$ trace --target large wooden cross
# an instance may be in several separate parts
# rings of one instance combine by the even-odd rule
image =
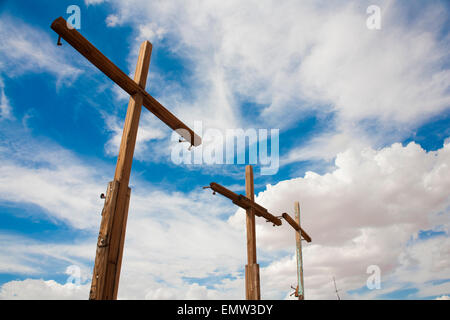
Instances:
[[[274,226],[281,226],[282,220],[270,213],[267,209],[258,204],[254,200],[254,188],[253,169],[251,165],[246,166],[245,176],[246,196],[237,194],[215,182],[210,183],[209,187],[215,192],[217,192],[230,199],[233,203],[246,210],[247,247],[247,257],[248,263],[245,267],[245,277],[246,299],[249,300],[261,300],[260,289],[259,264],[257,264],[256,247],[255,216],[261,217],[265,218],[267,222],[272,222]],[[311,239],[307,233],[303,231],[299,225],[286,213],[283,213],[282,216],[294,229],[300,231],[304,238],[310,243]]]
[[[52,23],[51,28],[87,59],[131,96],[130,97],[117,162],[114,180],[108,185],[97,244],[96,256],[89,299],[102,300],[117,299],[119,281],[123,252],[130,194],[129,181],[139,122],[142,104],[171,128],[176,131],[187,141],[196,146],[201,143],[201,138],[150,95],[145,89],[152,48],[151,42],[145,41],[141,45],[135,73],[133,81],[76,30],[69,27],[61,16]]]

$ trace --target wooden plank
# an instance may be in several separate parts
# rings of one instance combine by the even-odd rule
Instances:
[[[201,144],[201,138],[192,130],[168,110],[149,94],[145,90],[145,86],[141,86],[130,78],[105,56],[75,29],[69,29],[65,20],[61,16],[52,23],[51,28],[81,54],[130,95],[133,96],[138,93],[142,95],[143,99],[143,105],[173,130],[184,129],[177,132],[193,145],[197,146]]]
[[[311,242],[311,237],[298,225],[296,221],[291,218],[287,213],[283,213],[282,216],[295,230],[301,232],[301,234],[303,237],[307,242]]]
[[[297,296],[299,300],[304,300],[304,291],[303,270],[302,247],[301,238],[301,234],[299,231],[295,232],[296,244],[297,269],[297,280],[298,282],[296,292],[296,296]],[[300,207],[299,202],[295,202],[294,204],[295,216],[295,220],[297,223],[299,227],[301,227],[300,218]]]
[[[111,226],[115,211],[115,207],[119,188],[119,181],[111,181],[108,185],[103,211],[97,245],[95,261],[90,293],[89,299],[98,300],[104,299],[104,291],[107,267],[107,263],[109,243],[111,232]]]
[[[256,238],[255,215],[255,209],[250,206],[246,211],[247,256],[248,262],[246,269],[246,277],[247,291],[246,296],[248,300],[260,300],[260,287],[259,266],[257,263]],[[245,172],[245,187],[247,199],[254,203],[254,184],[253,167],[247,164]]]
[[[116,300],[117,298],[118,293],[118,289],[120,281],[121,268],[123,255],[124,242],[125,242],[126,229],[128,213],[130,199],[131,193],[131,189],[128,187],[125,203],[124,218],[123,216],[122,229],[123,241],[120,242],[120,245],[118,258],[116,267],[117,269],[115,275],[116,276],[115,281],[115,285],[113,291],[113,299]]]
[[[240,195],[238,201],[234,202],[236,204],[244,208],[253,208],[254,210],[254,214],[257,216],[262,217],[271,222],[275,225],[279,226],[282,225],[282,221],[267,211],[267,209],[252,201]]]
[[[219,184],[213,182],[209,184],[213,191],[217,192],[230,199],[233,203],[246,210],[249,208],[254,208],[254,214],[257,216],[263,217],[267,220],[278,226],[282,225],[282,221],[276,217],[272,214],[268,212],[268,210],[255,202],[242,195],[239,195],[224,187]]]
[[[246,296],[246,300],[259,300],[261,299],[260,288],[260,277],[259,264],[255,263],[254,264],[248,265],[245,266],[245,282]]]
[[[251,207],[246,210],[247,248],[248,265],[255,264],[257,260],[256,253],[256,241],[255,220],[255,216],[254,209]],[[254,192],[253,173],[253,169],[251,165],[247,165],[245,172],[245,183],[246,197],[250,200],[254,202]]]

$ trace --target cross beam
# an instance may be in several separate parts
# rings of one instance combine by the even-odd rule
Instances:
[[[74,48],[101,71],[118,85],[131,96],[140,93],[143,97],[143,105],[151,112],[172,129],[177,131],[185,140],[190,142],[192,146],[197,146],[201,144],[201,138],[193,131],[148,93],[145,91],[145,87],[139,86],[136,82],[131,79],[76,30],[75,28],[71,29],[67,28],[67,23],[61,16],[52,23],[51,28]]]
[[[300,234],[307,242],[311,242],[312,241],[310,236],[300,227],[299,223],[298,223],[290,217],[287,213],[283,213],[282,216],[294,229],[300,233]]]
[[[230,199],[233,203],[246,210],[253,209],[256,216],[262,217],[271,222],[275,225],[279,226],[283,223],[279,218],[268,212],[268,210],[255,202],[249,199],[245,196],[241,194],[239,195],[226,188],[219,184],[212,182],[209,187],[214,191],[221,194],[226,197]]]

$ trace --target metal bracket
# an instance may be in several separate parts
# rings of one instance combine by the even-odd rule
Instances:
[[[204,189],[212,189],[210,186],[203,186],[205,187],[201,187]],[[217,193],[213,190],[213,193],[211,194],[215,195]]]
[[[100,236],[99,237],[97,247],[101,248],[106,247],[109,245],[106,238],[108,237],[104,237],[104,238]]]
[[[187,142],[188,142],[185,138],[181,137],[180,137],[178,142],[180,143]],[[188,148],[188,151],[192,151],[191,150],[193,146],[192,142]]]

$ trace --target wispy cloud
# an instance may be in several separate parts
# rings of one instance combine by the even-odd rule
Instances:
[[[73,81],[80,74],[81,70],[67,62],[66,54],[57,47],[55,39],[51,39],[47,33],[16,18],[3,14],[0,18],[0,65],[2,65],[2,73],[6,74],[10,77],[18,76],[26,72],[47,72],[52,74],[57,77],[58,83],[62,81]]]

